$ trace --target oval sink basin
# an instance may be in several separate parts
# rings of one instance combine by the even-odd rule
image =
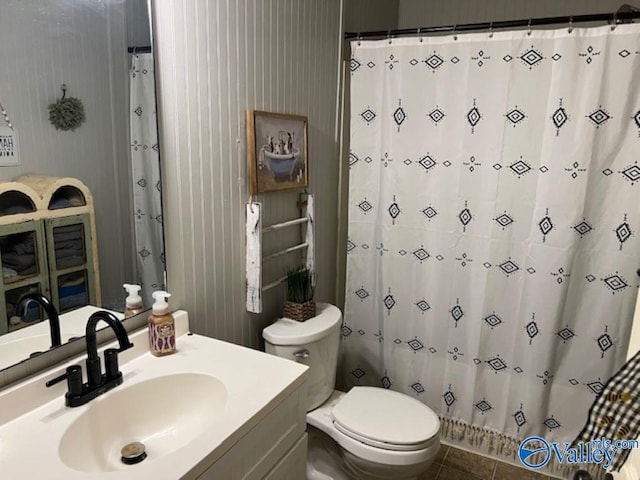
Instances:
[[[126,465],[121,462],[121,448],[132,441],[145,444],[147,456],[143,464],[184,447],[215,425],[216,420],[222,416],[227,400],[227,390],[221,381],[210,375],[194,373],[183,373],[158,377],[129,386],[124,383],[88,404],[88,408],[71,424],[62,437],[59,448],[60,459],[71,469],[84,472],[106,472],[129,468],[136,468],[136,465]]]

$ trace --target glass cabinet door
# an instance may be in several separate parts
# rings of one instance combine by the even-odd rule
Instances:
[[[0,282],[0,334],[26,326],[30,323],[44,318],[38,308],[37,315],[28,308],[25,318],[21,320],[15,318],[15,304],[22,294],[35,291],[50,297],[48,268],[47,264],[43,223],[42,219],[6,225],[0,225],[0,262],[2,266],[2,282]]]
[[[52,300],[59,312],[63,312],[89,304],[97,304],[93,244],[91,236],[90,219],[88,213],[54,218],[45,219],[45,227],[50,280],[51,284]]]

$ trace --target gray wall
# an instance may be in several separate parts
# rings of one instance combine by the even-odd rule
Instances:
[[[249,199],[247,184],[245,109],[254,109],[306,115],[309,121],[309,159],[310,191],[316,195],[316,230],[317,300],[333,302],[335,298],[338,170],[339,166],[337,111],[338,70],[341,39],[341,0],[288,0],[198,1],[158,0],[152,3],[159,85],[160,131],[162,150],[168,283],[173,305],[189,310],[192,331],[252,347],[261,345],[261,328],[281,314],[284,293],[282,287],[266,292],[264,314],[248,314],[245,309],[245,204]],[[265,225],[297,217],[297,193],[272,193],[261,196],[265,215]],[[264,247],[266,253],[295,243],[295,239],[278,236]],[[275,263],[264,275],[265,284],[284,274],[287,264]]]
[[[397,28],[399,12],[399,6],[400,0],[346,0],[344,4],[344,31],[357,32],[385,30],[393,29]]]
[[[88,186],[94,196],[103,296],[103,304],[121,303],[123,297],[122,284],[124,279],[134,279],[130,197],[130,181],[128,131],[128,58],[126,48],[126,24],[124,4],[117,2],[106,2],[94,5],[66,0],[3,0],[0,21],[1,42],[0,47],[0,99],[19,134],[22,164],[15,167],[0,167],[0,181],[9,181],[28,173],[56,176],[70,176],[78,178]],[[60,86],[64,82],[68,88],[67,95],[78,97],[84,102],[86,122],[73,132],[58,131],[49,123],[47,106],[61,96]]]
[[[400,28],[408,28],[425,26],[449,25],[493,21],[531,18],[540,17],[566,16],[592,13],[614,13],[626,0],[493,0],[489,1],[467,0],[442,0],[436,1],[414,0],[400,0],[398,22]],[[638,5],[638,0],[627,1],[626,3]]]
[[[126,0],[125,6],[127,22],[127,46],[133,47],[151,46],[151,32],[150,30],[148,0]]]

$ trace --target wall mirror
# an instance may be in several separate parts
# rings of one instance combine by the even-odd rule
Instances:
[[[150,292],[164,288],[164,250],[162,225],[160,167],[157,131],[151,25],[147,0],[4,0],[0,17],[0,67],[0,102],[6,114],[0,117],[0,127],[11,126],[19,141],[19,165],[0,158],[0,256],[3,272],[0,288],[0,370],[50,348],[49,323],[40,306],[30,302],[22,315],[16,315],[16,301],[22,293],[38,291],[53,299],[60,311],[62,343],[83,335],[90,308],[104,308],[123,313],[125,293],[123,283],[141,284],[144,307],[151,307]],[[50,118],[50,105],[63,98],[78,98],[84,108],[84,121],[71,130]],[[34,206],[19,186],[24,181],[26,191],[44,195],[43,206]],[[30,210],[50,210],[31,217]]]

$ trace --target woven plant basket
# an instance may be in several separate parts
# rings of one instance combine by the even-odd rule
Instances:
[[[291,319],[302,322],[316,315],[316,306],[315,301],[311,300],[304,303],[297,303],[289,301],[286,301],[284,305],[284,316]]]

